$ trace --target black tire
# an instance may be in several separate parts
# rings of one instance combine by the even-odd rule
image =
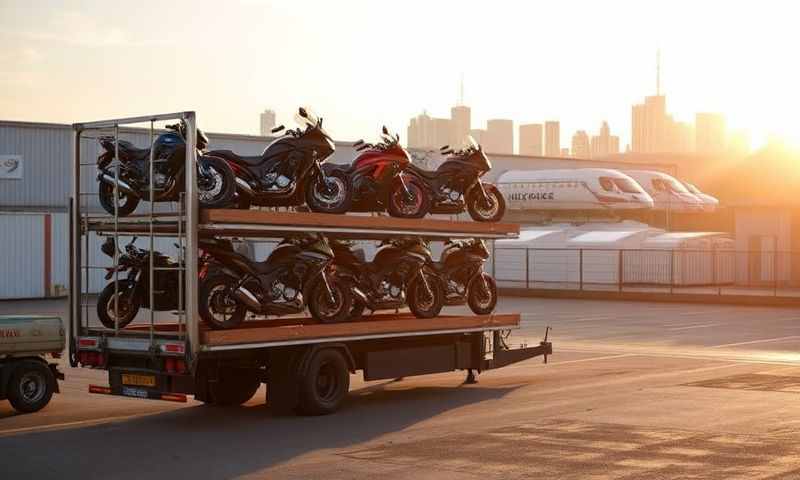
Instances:
[[[115,329],[115,318],[119,323],[119,328],[123,328],[130,324],[136,316],[141,306],[141,297],[134,290],[136,285],[134,281],[127,279],[122,279],[117,282],[117,286],[115,291],[115,282],[111,282],[103,289],[98,298],[97,303],[97,314],[100,321],[104,327],[111,329]],[[115,293],[119,293],[119,298],[117,307],[118,319],[115,313],[115,308],[114,303]]]
[[[312,317],[317,321],[323,323],[336,323],[348,320],[349,318],[353,303],[353,297],[344,281],[331,278],[329,282],[334,301],[332,302],[324,282],[320,277],[314,283],[309,290],[310,295],[308,301],[308,307]]]
[[[399,177],[395,177],[387,201],[387,209],[389,214],[394,217],[403,218],[422,218],[430,211],[431,205],[431,199],[424,182],[415,176],[406,175],[404,178],[411,197],[407,194]]]
[[[496,282],[492,276],[482,271],[481,274],[474,277],[468,286],[467,302],[471,310],[478,315],[486,315],[492,313],[496,306],[498,298]],[[486,288],[488,285],[488,293]]]
[[[26,360],[18,363],[14,368],[7,387],[7,396],[13,408],[22,413],[32,413],[40,410],[48,404],[56,388],[56,379],[49,367],[42,362],[31,360]]]
[[[207,403],[222,406],[239,406],[250,400],[261,386],[261,380],[255,375],[250,372],[229,368],[219,371],[220,378],[215,382],[209,382],[208,386],[209,392],[209,398]]]
[[[341,214],[345,213],[351,208],[352,202],[352,191],[350,187],[349,179],[345,172],[335,170],[328,173],[324,181],[317,177],[311,178],[305,190],[306,204],[311,211],[320,213]]]
[[[231,168],[226,161],[218,157],[210,156],[204,156],[198,159],[211,173],[212,177],[207,179],[201,178],[197,178],[199,203],[201,208],[224,208],[230,205],[236,193],[236,185],[235,176]]]
[[[470,193],[467,203],[467,208],[471,218],[476,221],[483,222],[498,222],[503,218],[506,208],[506,203],[502,194],[496,186],[488,183],[483,185],[487,195],[491,201],[491,205],[487,206],[478,188],[474,188]]]
[[[99,202],[104,210],[111,215],[115,215],[114,186],[101,181],[99,186],[98,193]],[[139,198],[127,194],[119,190],[117,206],[118,210],[117,214],[121,217],[127,216],[135,211],[139,203]]]
[[[439,277],[423,270],[412,281],[409,285],[407,302],[412,313],[419,318],[432,318],[438,316],[444,304],[444,289]],[[431,291],[429,294],[423,281],[423,274]]]
[[[212,274],[201,281],[198,289],[199,297],[199,315],[207,325],[213,329],[229,329],[237,327],[244,321],[247,311],[246,307],[234,299],[230,293],[236,281],[233,277],[223,274]]]
[[[348,364],[340,350],[332,348],[325,348],[317,351],[310,360],[306,374],[299,379],[299,398],[298,411],[305,415],[323,415],[336,412],[348,394],[350,378]]]

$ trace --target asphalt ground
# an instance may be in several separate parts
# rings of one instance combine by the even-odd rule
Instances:
[[[0,478],[132,478],[432,478],[670,479],[675,478],[733,479],[800,478],[800,312],[786,308],[574,300],[502,298],[498,310],[523,313],[522,328],[512,335],[516,342],[537,343],[549,325],[555,352],[546,366],[539,358],[481,374],[477,385],[463,385],[463,372],[407,378],[401,381],[364,383],[359,374],[352,376],[351,395],[341,411],[325,417],[275,417],[266,406],[264,387],[243,408],[208,407],[192,400],[185,404],[87,394],[88,383],[106,383],[105,372],[64,367],[67,378],[49,406],[37,414],[17,415],[6,402],[0,402]],[[0,313],[64,313],[64,301],[0,302]]]

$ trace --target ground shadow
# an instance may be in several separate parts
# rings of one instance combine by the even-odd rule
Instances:
[[[334,415],[319,417],[274,416],[265,405],[230,409],[206,406],[197,406],[126,421],[89,427],[17,435],[0,438],[0,464],[4,471],[3,478],[82,478],[140,478],[176,476],[180,478],[232,478],[258,471],[318,449],[342,448],[358,444],[391,432],[398,431],[447,411],[468,405],[501,398],[517,388],[423,387],[404,390],[388,390],[379,385],[354,391],[344,408]]]

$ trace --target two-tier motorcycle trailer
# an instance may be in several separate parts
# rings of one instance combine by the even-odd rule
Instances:
[[[366,381],[461,370],[469,371],[468,380],[474,380],[474,373],[553,353],[547,338],[533,347],[508,348],[507,333],[519,327],[519,314],[467,315],[444,315],[430,319],[418,319],[407,313],[374,314],[358,321],[332,324],[315,324],[308,318],[248,319],[237,329],[209,330],[198,316],[198,238],[276,239],[311,231],[342,239],[384,239],[416,235],[433,241],[457,238],[515,238],[519,232],[518,225],[423,219],[406,220],[381,216],[336,215],[250,210],[199,210],[194,166],[196,159],[196,120],[194,112],[176,113],[75,124],[73,193],[71,204],[70,360],[72,365],[108,370],[109,385],[92,385],[89,392],[185,402],[188,394],[208,403],[238,404],[248,400],[263,382],[267,384],[267,403],[278,412],[330,413],[339,406],[349,387],[349,374],[361,370]],[[185,193],[181,201],[168,205],[171,210],[145,202],[129,217],[107,214],[97,207],[93,134],[132,135],[152,140],[157,132],[156,123],[178,120],[186,123]],[[92,265],[93,251],[107,235],[118,240],[135,235],[146,240],[152,253],[159,238],[170,238],[178,248],[178,262],[176,267],[149,267],[151,300],[153,296],[154,277],[160,270],[171,268],[179,273],[178,305],[186,306],[167,315],[143,310],[132,324],[124,328],[104,328],[95,316],[97,271],[111,266]],[[149,128],[133,130],[124,126],[149,123]],[[151,175],[158,160],[151,156],[149,166]]]

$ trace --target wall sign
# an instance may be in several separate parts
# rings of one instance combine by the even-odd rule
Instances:
[[[0,179],[17,179],[21,180],[23,177],[23,157],[20,155],[6,155],[0,154]]]

